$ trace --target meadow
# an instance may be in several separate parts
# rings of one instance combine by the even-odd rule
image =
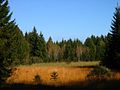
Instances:
[[[92,85],[92,87],[94,87],[93,83],[96,85],[106,85],[103,82],[94,83],[95,79],[91,81],[87,80],[87,76],[92,70],[98,66],[99,66],[99,62],[98,61],[96,62],[74,62],[68,63],[64,62],[48,63],[43,63],[28,65],[22,65],[14,67],[12,70],[11,76],[8,78],[7,78],[6,82],[11,85],[13,84],[17,84],[32,85],[42,85],[58,87],[69,86],[67,87],[77,86],[84,87],[88,86],[87,87]],[[120,77],[120,73],[119,72],[115,73],[115,71],[113,77],[112,76],[110,80],[115,80],[119,81]],[[54,80],[52,76],[52,74],[55,78]],[[110,84],[108,81],[107,85]],[[100,86],[95,86],[98,87]]]
[[[76,62],[56,62],[42,63],[38,63],[30,65],[27,66],[40,66],[38,67],[46,66],[44,67],[49,66],[55,66],[68,67],[73,67],[82,66],[80,67],[85,66],[95,66],[99,65],[99,62],[101,61],[80,61]],[[26,66],[28,65],[26,65],[20,65],[17,67],[23,66],[21,67]]]
[[[68,82],[77,81],[81,81],[85,80],[86,75],[94,68],[89,68],[91,67],[100,65],[98,61],[95,62],[74,62],[68,63],[64,62],[48,63],[43,63],[28,65],[21,65],[16,67],[15,66],[11,75],[7,80],[8,83],[19,83],[32,84],[30,83],[34,84],[34,79],[35,75],[39,75],[40,79],[41,79],[41,83],[49,85],[52,84],[59,85],[63,84],[62,85],[70,83]],[[58,74],[58,79],[56,81],[52,80],[50,80],[51,76],[49,75],[53,72],[57,72]],[[88,67],[85,67],[86,66]],[[83,67],[85,68],[82,68]]]

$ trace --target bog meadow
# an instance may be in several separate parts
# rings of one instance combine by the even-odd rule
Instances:
[[[109,31],[107,35],[103,35],[99,36],[91,35],[92,36],[86,38],[84,42],[77,38],[78,39],[70,39],[72,38],[65,40],[64,38],[60,41],[54,41],[51,36],[49,37],[47,41],[46,41],[43,33],[42,32],[38,33],[37,27],[33,26],[33,31],[23,33],[22,31],[16,23],[18,23],[16,21],[11,19],[12,14],[10,9],[8,0],[0,0],[0,90],[48,90],[50,89],[55,90],[53,89],[60,90],[68,90],[66,89],[73,90],[114,90],[112,89],[120,90],[120,34],[120,8],[118,4],[115,8],[111,25],[111,31]]]

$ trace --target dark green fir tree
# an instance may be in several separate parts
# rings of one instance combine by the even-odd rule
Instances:
[[[1,86],[4,81],[4,79],[7,75],[8,77],[8,61],[10,58],[10,53],[11,51],[9,50],[11,45],[11,34],[13,31],[14,28],[15,30],[15,24],[14,20],[12,21],[10,21],[12,13],[9,13],[9,11],[8,0],[0,0],[0,84]]]
[[[10,13],[10,9],[8,5],[8,0],[0,0],[0,84],[1,86],[4,81],[6,76],[7,77],[9,74],[9,70],[7,70],[11,67],[10,66],[17,63],[18,64],[23,63],[24,58],[29,54],[27,53],[29,50],[27,42],[26,42],[24,37],[18,26],[15,24],[15,20],[11,20],[12,13]]]
[[[114,14],[111,27],[111,31],[108,35],[107,40],[107,44],[106,49],[105,56],[102,62],[102,64],[110,68],[115,68],[120,69],[120,7],[117,6],[116,10]]]

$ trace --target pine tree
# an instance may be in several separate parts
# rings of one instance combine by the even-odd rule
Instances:
[[[73,60],[74,56],[74,49],[73,45],[74,47],[72,39],[69,39],[66,44],[64,54],[64,60],[65,58],[66,62],[70,62],[68,61]]]
[[[12,13],[9,13],[9,11],[8,0],[0,0],[0,85],[2,85],[1,83],[3,82],[5,77],[8,76],[8,64],[9,66],[8,60],[12,59],[11,58],[11,51],[9,50],[11,47],[11,46],[12,42],[11,44],[12,39],[11,37],[12,33],[16,26],[15,25],[14,19],[13,21],[10,21]]]
[[[25,39],[22,33],[19,28],[15,23],[15,20],[11,20],[12,12],[11,14],[9,8],[8,4],[8,0],[0,0],[0,82],[1,84],[3,80],[4,82],[5,76],[9,76],[9,72],[8,67],[9,69],[11,65],[14,65],[22,63],[22,64],[24,63],[24,59],[25,59],[27,55],[28,57],[28,50],[29,52],[28,44]]]
[[[12,64],[15,65],[28,63],[30,61],[25,61],[28,59],[29,55],[29,45],[27,41],[26,41],[24,36],[23,35],[23,34],[20,30],[18,26],[16,26],[16,29],[15,29],[13,34],[12,37],[11,45],[10,50],[11,52]]]
[[[96,42],[95,38],[96,37],[92,35],[90,38],[87,38],[84,44],[85,46],[89,48],[89,51],[86,55],[87,58],[85,59],[90,60],[95,60],[96,50],[95,40]]]
[[[43,60],[45,61],[47,58],[47,53],[46,46],[46,42],[42,33],[43,32],[40,32],[39,39],[39,45],[38,45],[40,49],[40,56],[39,57]]]
[[[36,28],[34,27],[32,32],[28,33],[27,37],[26,35],[26,40],[28,40],[30,48],[30,54],[31,58],[32,56],[36,56],[39,57],[39,52],[40,54],[38,45],[39,43],[39,38]]]
[[[107,42],[104,41],[105,37],[103,36],[95,38],[97,39],[96,46],[96,58],[95,56],[96,60],[100,60],[101,61],[104,56],[105,52],[106,44],[105,43]]]
[[[30,49],[30,53],[31,63],[35,63],[42,62],[44,60],[46,60],[47,54],[46,47],[46,43],[42,33],[41,31],[39,36],[35,27],[34,27],[32,32],[28,33],[29,34],[25,33],[25,37],[29,44]]]
[[[109,33],[107,38],[108,38],[106,50],[105,56],[102,62],[102,64],[108,67],[112,68],[116,68],[120,69],[120,7],[117,7],[113,17],[113,19],[111,27],[111,33]]]

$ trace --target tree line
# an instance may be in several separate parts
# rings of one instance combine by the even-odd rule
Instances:
[[[106,36],[101,35],[100,37],[92,35],[92,36],[87,38],[83,44],[79,39],[77,39],[71,40],[73,39],[66,40],[62,39],[62,41],[58,42],[59,41],[54,42],[50,36],[47,42],[46,42],[42,33],[41,31],[40,34],[38,34],[36,28],[34,27],[32,32],[25,33],[25,38],[29,45],[29,58],[27,62],[31,63],[48,62],[57,62],[55,61],[61,62],[66,61],[64,62],[79,61],[88,61],[101,60],[104,55],[105,51],[106,43]]]
[[[81,61],[88,61],[101,60],[104,55],[106,44],[106,36],[101,35],[100,37],[92,35],[92,36],[87,38],[83,44],[79,39],[77,39],[71,40],[73,39],[65,40],[63,39],[62,41],[58,42],[59,41],[54,42],[50,36],[47,42],[45,39],[41,31],[39,35],[37,32],[36,26],[35,28],[34,26],[32,32],[26,32],[24,36],[23,32],[20,29],[18,25],[16,25],[15,20],[11,20],[12,13],[9,13],[9,11],[8,0],[2,0],[0,4],[1,5],[0,8],[0,59],[6,64],[12,65],[27,64],[37,63],[44,62],[57,62],[55,61],[62,62]]]

